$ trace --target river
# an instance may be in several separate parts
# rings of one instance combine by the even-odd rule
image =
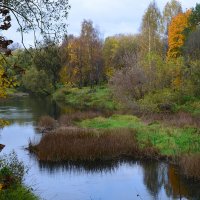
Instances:
[[[69,113],[74,111],[67,107],[61,107],[49,99],[36,99],[28,97],[20,97],[16,98],[8,99],[0,101],[0,117],[11,121],[10,125],[0,130],[0,143],[7,145],[0,154],[9,153],[14,150],[17,154],[19,159],[23,161],[25,165],[30,169],[24,180],[25,184],[32,187],[35,193],[39,195],[42,199],[49,200],[138,200],[153,200],[184,199],[200,200],[200,182],[189,181],[179,175],[179,170],[175,167],[164,162],[148,161],[138,161],[138,160],[115,162],[93,163],[62,163],[58,164],[48,163],[41,163],[32,155],[24,149],[28,144],[29,139],[39,141],[42,135],[35,129],[36,122],[41,115],[49,115],[57,118],[63,113]]]

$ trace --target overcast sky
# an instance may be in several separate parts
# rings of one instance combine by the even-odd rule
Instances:
[[[108,36],[117,34],[122,33],[133,33],[131,34],[138,33],[142,17],[150,2],[150,0],[69,0],[69,4],[72,6],[69,12],[69,16],[67,22],[69,25],[68,29],[68,33],[76,35],[80,33],[81,22],[85,19],[91,19],[96,27],[98,27],[101,33],[104,38]],[[188,8],[194,7],[199,0],[180,0],[184,10]],[[15,41],[20,40],[20,36],[12,29],[7,36]],[[169,0],[157,0],[158,7],[162,10],[164,6]],[[30,36],[25,37],[26,44],[30,43],[32,36],[28,35]]]

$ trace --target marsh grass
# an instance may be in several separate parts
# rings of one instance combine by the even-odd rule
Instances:
[[[70,126],[75,125],[76,122],[79,122],[86,119],[90,119],[100,116],[104,115],[100,112],[96,111],[97,112],[92,111],[82,112],[81,111],[77,112],[63,115],[58,119],[58,122],[60,126]]]
[[[151,123],[157,121],[161,122],[167,125],[167,126],[180,127],[193,127],[200,128],[200,116],[193,116],[189,113],[183,112],[179,112],[177,113],[169,114],[171,113],[166,114],[160,113],[143,114],[140,116],[142,120],[146,123]]]
[[[46,161],[85,161],[108,160],[117,159],[125,157],[139,157],[143,155],[147,157],[154,156],[158,154],[157,150],[151,146],[147,149],[145,151],[141,151],[138,146],[135,137],[135,132],[131,129],[125,129],[100,130],[86,129],[70,128],[68,129],[58,129],[56,132],[44,135],[41,140],[38,144],[29,143],[29,150],[33,152],[38,156],[39,160]]]
[[[92,119],[85,120],[79,123],[79,126],[83,128],[109,129],[124,128],[130,128],[134,129],[136,134],[135,136],[140,147],[141,148],[145,148],[148,143],[152,144],[154,148],[158,149],[162,155],[168,156],[172,156],[180,154],[189,153],[195,153],[200,152],[200,137],[198,128],[188,127],[180,128],[167,126],[162,124],[157,121],[147,124],[143,122],[138,118],[134,116],[128,115],[114,115],[108,118],[99,117]]]
[[[42,132],[46,131],[50,131],[56,128],[56,120],[49,116],[42,116],[39,120],[38,125],[38,129]]]

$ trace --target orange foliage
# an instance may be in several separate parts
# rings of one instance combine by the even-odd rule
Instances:
[[[181,49],[184,44],[186,38],[183,32],[185,29],[189,27],[189,17],[191,14],[191,10],[189,10],[184,13],[180,13],[175,17],[172,20],[171,24],[169,25],[168,34],[168,43],[169,47],[168,52],[168,59],[171,58],[176,58],[180,56],[181,56]]]

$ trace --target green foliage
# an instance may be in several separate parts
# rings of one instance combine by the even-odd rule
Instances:
[[[189,61],[193,60],[194,61],[198,61],[200,58],[200,27],[198,27],[194,30],[193,31],[189,31],[189,33],[188,33],[186,41],[183,48],[184,53],[184,57]]]
[[[17,156],[15,152],[13,152],[7,155],[1,156],[0,161],[0,175],[2,179],[2,175],[5,175],[5,173],[9,173],[12,174],[13,178],[15,179],[17,183],[22,183],[22,182],[24,175],[27,171],[26,167],[24,166],[23,162],[19,161]]]
[[[26,71],[26,72],[22,79],[22,81],[23,85],[28,92],[38,95],[46,95],[50,94],[53,88],[52,87],[51,82],[48,76],[45,72],[44,70],[37,70],[37,69],[33,67]]]
[[[85,87],[81,89],[77,88],[73,88],[69,89],[64,88],[60,90],[57,91],[53,96],[54,99],[58,101],[59,100],[63,101],[67,104],[77,108],[84,108],[99,109],[114,110],[118,108],[119,106],[113,99],[111,91],[106,87],[104,87],[98,86],[100,87],[96,87],[93,89],[88,88],[90,87]]]
[[[137,36],[131,35],[125,35],[119,34],[121,35],[118,35],[106,38],[103,48],[103,55],[105,63],[104,72],[107,78],[108,79],[112,77],[113,76],[115,71],[126,67],[130,67],[130,65],[131,61],[133,66],[137,61],[137,59],[139,52],[139,42]]]
[[[193,93],[193,91],[187,91],[191,88],[189,86],[185,86],[182,91],[177,91],[173,90],[170,88],[166,88],[161,90],[157,90],[148,94],[142,99],[137,102],[140,106],[141,110],[145,111],[154,112],[172,112],[183,111],[188,112],[193,114],[197,114],[200,112],[199,103],[199,98],[195,97]],[[168,106],[168,109],[164,109],[166,105],[167,108]]]
[[[198,3],[197,3],[195,8],[192,8],[192,12],[189,19],[190,23],[193,28],[195,28],[199,25],[200,21],[200,4]]]
[[[159,105],[164,104],[162,105],[167,104],[172,106],[173,109],[175,102],[177,102],[179,98],[179,95],[175,92],[170,89],[169,89],[165,88],[167,89],[157,90],[146,95],[145,96],[144,98],[138,101],[139,105],[140,105],[142,110],[146,110],[152,112],[159,112],[161,111],[159,107]],[[170,111],[174,110],[172,109],[173,110],[168,110]]]
[[[180,105],[176,105],[175,107],[175,111],[182,111],[190,113],[193,115],[198,116],[200,116],[200,99],[194,99],[194,97],[190,97],[189,96],[188,101],[187,100],[184,104]]]
[[[12,185],[12,187],[6,190],[4,190],[0,191],[0,199],[5,200],[23,200],[21,199],[26,200],[38,200],[39,198],[32,193],[31,189],[27,189],[27,188],[21,185],[16,185],[14,188]]]
[[[17,156],[15,152],[9,153],[11,154],[1,156],[0,159],[0,199],[11,200],[15,199],[16,200],[23,200],[21,199],[28,200],[37,200],[38,198],[32,193],[31,189],[28,188],[22,185],[23,179],[26,172],[27,174],[27,169],[24,165],[23,162],[19,161]]]
[[[37,69],[39,71],[41,70],[45,72],[48,77],[48,80],[50,80],[53,87],[56,89],[56,86],[59,80],[59,73],[62,67],[64,61],[62,59],[61,49],[58,45],[51,41],[46,40],[40,45],[39,49],[34,52],[34,56],[33,61],[34,65]]]
[[[104,118],[100,117],[92,119],[85,120],[79,123],[79,126],[86,128],[92,128],[103,129],[107,128],[111,129],[116,128],[133,128],[136,132],[136,136],[139,144],[142,148],[146,146],[149,142],[155,147],[159,149],[162,155],[173,155],[191,153],[196,153],[200,151],[200,141],[199,130],[194,128],[183,128],[167,127],[161,124],[157,123],[152,123],[148,125],[144,124],[140,119],[134,116],[126,115],[114,115],[109,118]]]

